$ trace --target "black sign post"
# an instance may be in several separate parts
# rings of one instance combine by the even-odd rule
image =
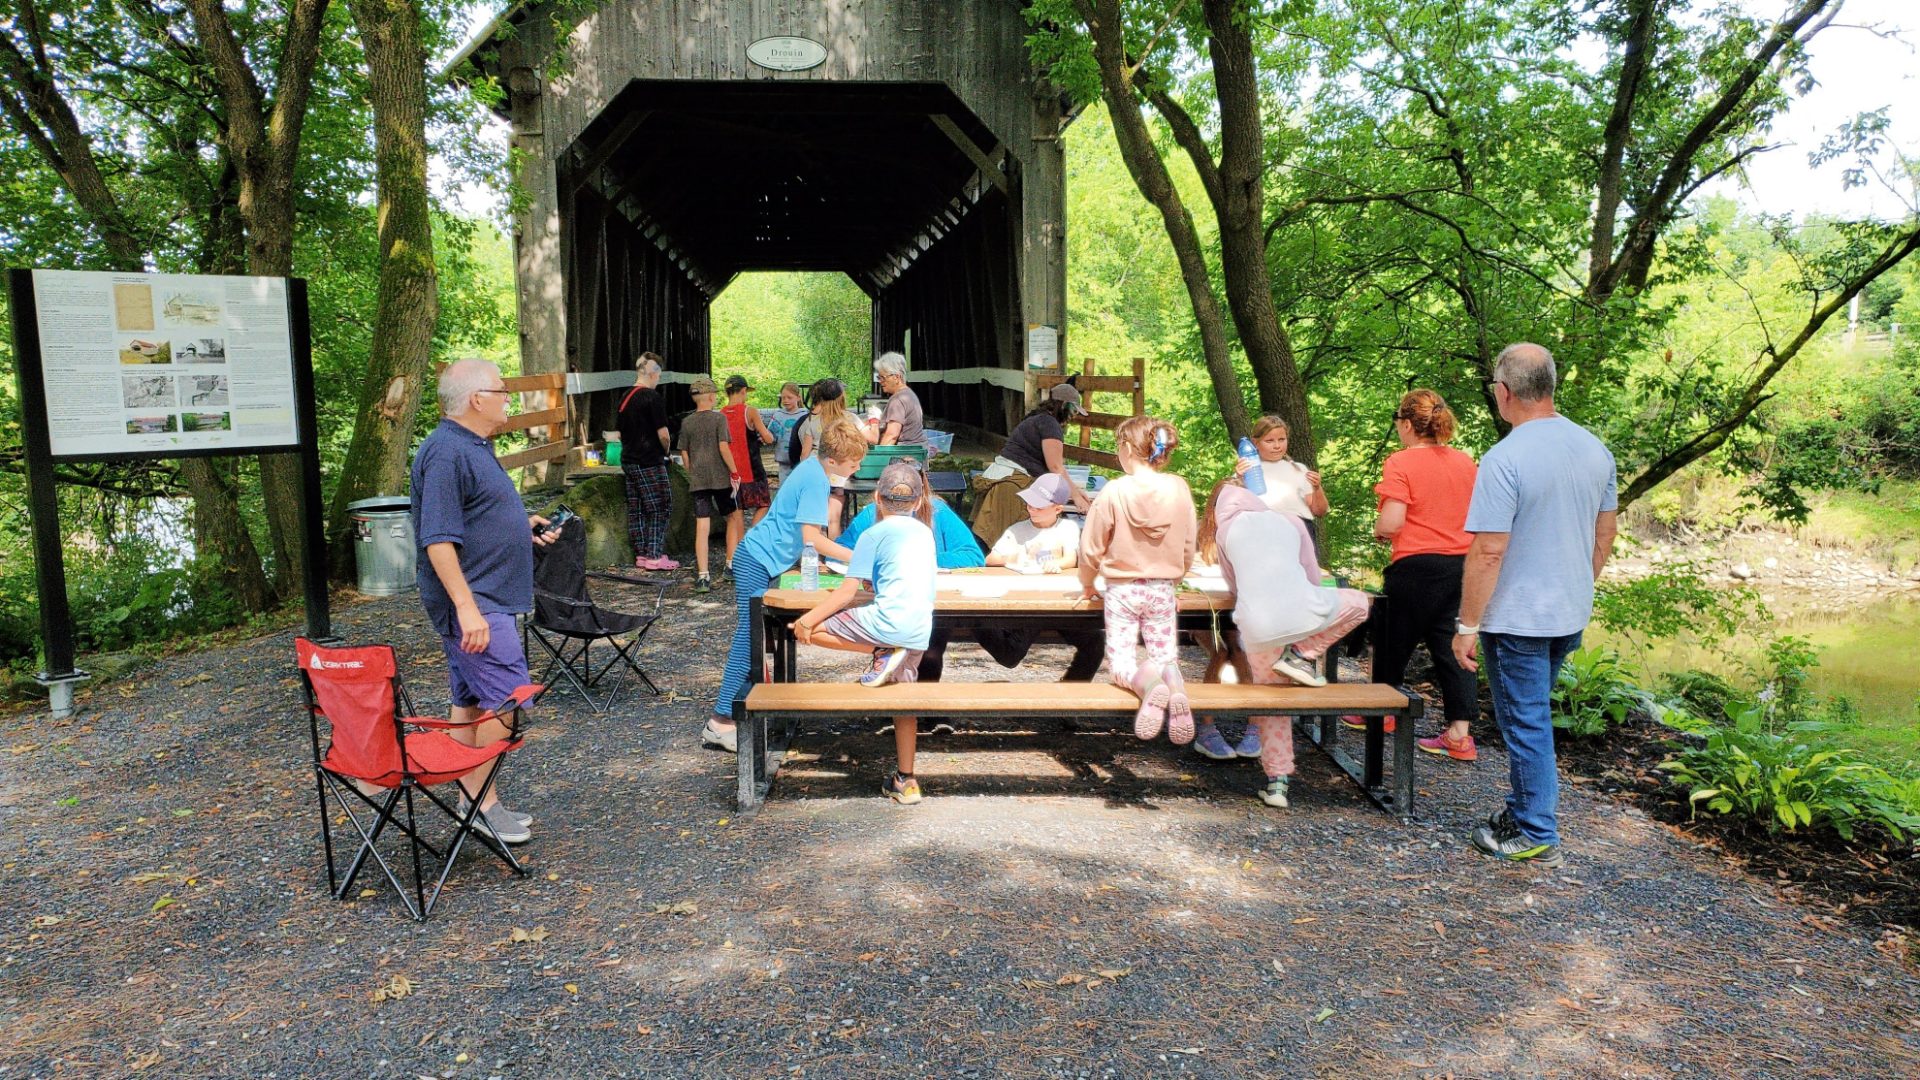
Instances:
[[[89,675],[75,666],[73,626],[67,594],[55,462],[111,461],[272,453],[299,453],[302,467],[302,544],[305,566],[304,593],[308,636],[316,641],[331,639],[316,414],[306,282],[297,278],[286,279],[297,438],[294,444],[235,448],[183,448],[59,455],[53,453],[37,300],[32,270],[8,270],[14,348],[23,417],[24,459],[35,561],[42,646],[46,665],[35,678],[48,689],[54,719],[72,715],[74,688]]]

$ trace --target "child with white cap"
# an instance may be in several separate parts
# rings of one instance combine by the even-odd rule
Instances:
[[[1072,487],[1065,477],[1049,473],[1041,476],[1020,492],[1019,497],[1026,505],[1027,520],[1013,523],[1003,532],[987,555],[986,564],[1054,574],[1076,566],[1080,535],[1079,524],[1063,512],[1073,497]]]

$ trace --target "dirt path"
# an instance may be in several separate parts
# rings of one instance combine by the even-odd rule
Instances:
[[[924,805],[898,808],[876,795],[892,743],[871,726],[808,735],[765,810],[749,822],[731,818],[732,759],[698,748],[692,736],[715,684],[731,610],[723,591],[706,600],[682,596],[645,653],[672,702],[638,699],[604,719],[552,698],[508,785],[514,803],[538,817],[525,881],[469,853],[431,923],[414,925],[387,894],[342,904],[327,899],[288,633],[172,660],[93,694],[79,720],[58,726],[27,712],[0,718],[0,1076],[874,1076],[912,1071],[945,1076],[1893,1076],[1920,1073],[1920,984],[1858,931],[1801,907],[1622,805],[1569,788],[1564,816],[1572,857],[1562,872],[1495,867],[1459,841],[1501,790],[1505,759],[1493,750],[1473,769],[1422,759],[1423,821],[1406,829],[1371,808],[1314,750],[1303,749],[1295,810],[1277,814],[1255,803],[1252,763],[1219,765],[1115,733],[962,733],[923,742]],[[411,599],[350,607],[337,620],[348,637],[394,639],[423,708],[444,704],[444,667]],[[949,678],[1000,677],[971,647],[955,648]],[[400,975],[412,993],[374,1001]]]

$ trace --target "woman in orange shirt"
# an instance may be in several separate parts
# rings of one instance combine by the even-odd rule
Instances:
[[[1438,735],[1417,740],[1419,749],[1465,762],[1478,757],[1469,726],[1478,709],[1476,676],[1458,666],[1452,651],[1461,594],[1462,575],[1470,538],[1464,527],[1478,468],[1470,456],[1446,445],[1456,432],[1455,416],[1437,392],[1420,388],[1404,395],[1394,415],[1395,429],[1403,448],[1386,459],[1382,480],[1374,489],[1379,498],[1375,537],[1392,545],[1392,560],[1384,573],[1383,592],[1387,600],[1386,624],[1372,674],[1375,682],[1400,685],[1414,649],[1424,642],[1430,655],[1448,726]]]

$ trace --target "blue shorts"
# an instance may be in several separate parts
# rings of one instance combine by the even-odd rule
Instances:
[[[448,663],[450,687],[450,704],[455,707],[475,707],[492,708],[507,700],[517,688],[531,682],[523,647],[514,615],[509,613],[487,613],[485,617],[490,629],[489,646],[481,653],[466,653],[460,649],[460,635],[442,635],[442,644]]]

